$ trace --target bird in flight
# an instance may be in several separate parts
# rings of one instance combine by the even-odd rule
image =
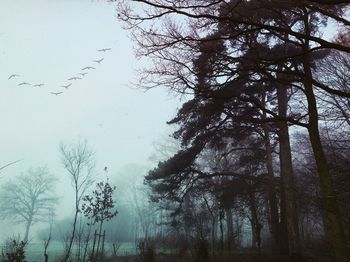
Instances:
[[[63,93],[64,92],[49,92],[52,94],[57,96]]]
[[[99,64],[105,59],[103,58],[102,58],[98,60],[93,60],[93,62],[95,62]]]
[[[71,83],[67,85],[63,85],[60,87],[63,87],[67,89],[73,84]]]
[[[33,85],[35,87],[40,87],[44,85],[45,84],[42,83]]]
[[[108,171],[108,170],[106,165],[104,168],[105,173],[106,172]]]
[[[96,69],[94,67],[86,66],[88,67],[85,67],[81,70],[83,70]]]
[[[22,82],[18,84],[18,86],[27,85],[31,85],[27,82]]]
[[[69,81],[72,80],[79,80],[83,78],[77,77],[72,77],[68,79]]]
[[[79,73],[79,75],[84,76],[88,73]]]
[[[8,79],[9,81],[11,78],[18,77],[20,76],[18,74],[13,74],[9,76]]]
[[[96,51],[103,52],[109,51],[112,49],[110,48],[103,48]]]

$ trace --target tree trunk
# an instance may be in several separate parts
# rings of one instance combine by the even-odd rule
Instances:
[[[31,226],[32,220],[32,218],[30,217],[27,222],[26,227],[24,238],[24,243],[27,243],[28,242],[29,232]]]
[[[288,242],[288,254],[293,257],[294,256],[301,256],[301,247],[299,233],[298,217],[297,213],[296,194],[295,190],[296,190],[294,179],[290,142],[288,126],[286,121],[279,122],[279,128],[278,132],[280,155],[279,153],[280,161],[280,173],[283,186],[280,190],[284,190],[284,204],[286,220],[286,226]],[[287,117],[288,99],[287,92],[287,88],[284,86],[278,86],[277,89],[278,106],[279,116],[285,118]]]
[[[304,88],[308,103],[309,124],[308,129],[310,140],[314,155],[320,182],[321,196],[322,204],[325,214],[325,231],[328,236],[329,241],[333,246],[337,262],[344,262],[349,261],[350,255],[350,251],[344,231],[343,218],[339,208],[337,197],[334,188],[328,164],[321,141],[318,124],[318,115],[317,104],[312,82],[313,77],[311,69],[309,53],[309,41],[305,41],[303,48],[303,52],[304,54],[302,58],[305,76],[303,79]],[[305,32],[306,36],[311,34],[309,24],[309,15],[306,9],[304,11],[304,20]]]
[[[220,237],[220,252],[222,253],[224,249],[224,237],[223,224],[223,220],[224,214],[222,209],[220,209],[219,214],[219,221]]]
[[[259,223],[257,209],[255,195],[254,193],[250,193],[249,196],[249,205],[251,214],[251,218],[250,220],[251,224],[252,236],[252,248],[256,248],[259,250],[260,250],[261,244],[261,238],[260,234],[261,230],[261,224]]]
[[[101,255],[100,246],[101,242],[102,226],[103,221],[101,221],[99,227],[99,232],[98,237],[97,248],[96,252],[97,256],[96,257],[96,261],[98,261]]]
[[[226,207],[227,224],[227,248],[228,250],[232,250],[233,242],[233,219],[232,210],[229,206],[227,209]]]
[[[77,186],[76,184],[75,201],[75,214],[73,224],[72,234],[71,235],[68,247],[64,261],[67,262],[69,258],[70,254],[74,239],[76,230],[76,225],[79,211],[78,200],[78,191]]]
[[[215,216],[212,216],[211,234],[211,256],[213,260],[215,247],[216,233],[216,220]]]
[[[323,149],[318,128],[318,123],[316,102],[313,95],[313,91],[308,91],[309,111],[309,126],[308,130],[311,143],[317,167],[317,169],[320,181],[321,195],[322,203],[325,213],[325,222],[326,228],[325,232],[329,232],[329,239],[333,246],[338,262],[348,261],[350,257],[350,252],[346,242],[346,238],[344,233],[343,220],[339,207],[337,198],[329,170],[329,167]]]
[[[280,253],[286,255],[288,254],[288,239],[287,222],[286,207],[285,192],[285,188],[282,179],[280,179],[279,201],[280,209],[280,216],[279,233],[279,237],[280,243],[279,247],[280,249]]]
[[[272,158],[272,151],[269,133],[269,129],[266,123],[261,127],[263,127],[264,137],[264,141],[266,153],[266,164],[268,179],[269,183],[267,187],[268,193],[269,221],[269,227],[271,235],[272,241],[272,250],[275,251],[280,250],[279,223],[278,202],[277,204],[276,188],[274,174]],[[266,113],[264,112],[263,118],[266,119]],[[265,105],[265,98],[264,96],[263,101]]]

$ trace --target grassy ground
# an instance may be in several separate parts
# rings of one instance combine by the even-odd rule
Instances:
[[[111,243],[105,243],[105,255],[110,258],[103,261],[110,262],[330,262],[334,260],[330,257],[324,256],[319,254],[312,256],[310,254],[303,258],[298,258],[294,260],[279,255],[262,252],[260,253],[250,249],[246,249],[236,250],[232,252],[228,252],[204,255],[196,250],[189,251],[181,253],[177,250],[171,250],[157,249],[157,254],[152,257],[154,258],[141,260],[139,255],[136,255],[136,250],[134,242],[126,242],[121,244],[120,248],[119,248],[117,257],[112,257],[112,250]],[[43,251],[44,249],[43,243],[39,242],[30,242],[26,248],[26,261],[31,262],[39,262],[44,261]],[[64,243],[57,241],[52,241],[48,249],[49,259],[50,262],[59,261],[59,259],[64,253]]]
[[[26,260],[29,262],[34,262],[34,261],[38,262],[43,261],[44,253],[44,247],[43,243],[39,242],[32,242],[27,245],[26,250]],[[64,252],[64,243],[57,241],[51,241],[48,249],[49,261],[54,261],[61,256]],[[117,253],[122,256],[130,256],[134,255],[136,251],[135,248],[135,244],[132,242],[126,242],[122,243]],[[106,255],[112,255],[112,248],[110,243],[105,243],[105,249]],[[73,252],[75,250],[73,246]]]

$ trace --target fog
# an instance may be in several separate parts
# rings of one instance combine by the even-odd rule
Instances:
[[[152,154],[154,141],[170,132],[165,122],[174,114],[177,104],[177,99],[160,89],[145,91],[134,88],[133,83],[139,62],[134,58],[131,41],[116,19],[115,5],[101,1],[15,0],[3,0],[0,6],[0,84],[1,92],[0,101],[1,131],[0,166],[17,160],[21,161],[2,170],[0,174],[2,183],[26,171],[31,167],[46,166],[59,180],[56,187],[56,193],[59,198],[57,220],[73,215],[73,191],[67,172],[63,169],[58,148],[60,142],[70,143],[80,139],[85,139],[95,153],[96,163],[96,181],[105,176],[104,167],[108,167],[108,174],[112,182],[116,180],[124,166],[136,163],[146,170],[151,164],[149,158]],[[13,221],[3,220],[1,226],[1,237],[5,238],[9,235],[23,234],[24,225],[14,226]],[[89,72],[80,80],[66,80],[85,71]],[[80,70],[87,66],[94,66],[96,70]],[[112,48],[107,52],[96,51],[103,48]],[[104,58],[100,65],[92,60]],[[60,86],[72,83],[68,90]],[[17,85],[22,82],[27,82],[33,85]],[[8,80],[11,74],[20,75]],[[64,92],[56,96],[51,92]],[[32,86],[40,83],[45,85],[38,87]],[[35,228],[30,235],[35,238]],[[40,227],[43,223],[36,223],[35,227]],[[130,179],[124,175],[125,181]],[[116,185],[118,189],[124,185]]]
[[[105,262],[118,261],[146,262],[283,261],[325,261],[347,262],[350,255],[350,168],[350,75],[350,37],[349,4],[341,1],[332,1],[228,0],[104,0],[2,0],[0,6],[0,261],[8,262],[19,261]]]

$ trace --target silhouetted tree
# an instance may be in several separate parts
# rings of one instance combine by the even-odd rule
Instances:
[[[116,188],[111,186],[108,181],[106,182],[100,182],[96,184],[96,188],[89,195],[85,195],[82,200],[83,202],[81,209],[83,213],[89,220],[93,224],[99,223],[98,243],[97,244],[96,255],[99,254],[100,250],[99,251],[101,239],[103,223],[110,220],[116,216],[118,212],[115,206],[115,202],[113,199],[113,193]],[[102,253],[103,251],[103,245],[102,248]],[[91,254],[94,256],[96,254]],[[105,234],[103,237],[105,238]]]
[[[164,0],[142,0],[138,1],[119,1],[119,17],[128,24],[138,44],[138,55],[148,57],[154,61],[154,67],[145,69],[141,84],[149,87],[164,86],[183,93],[190,92],[205,99],[197,99],[199,104],[205,105],[208,100],[214,104],[219,99],[231,100],[236,99],[246,102],[246,108],[254,106],[267,113],[266,121],[280,122],[280,134],[284,133],[283,138],[286,154],[282,153],[280,158],[289,165],[281,164],[282,182],[285,188],[285,205],[286,215],[291,222],[287,224],[287,242],[290,256],[299,253],[298,229],[295,207],[293,178],[287,138],[286,125],[297,124],[307,129],[313,151],[320,183],[320,192],[325,214],[326,231],[333,245],[337,261],[346,261],[350,255],[347,239],[344,230],[343,216],[340,210],[325,151],[321,142],[318,101],[316,95],[317,90],[341,97],[350,97],[350,93],[324,82],[316,77],[313,70],[317,60],[322,59],[332,50],[350,53],[350,46],[344,42],[328,40],[322,33],[330,20],[336,21],[345,32],[350,24],[345,14],[349,6],[346,1],[235,1],[224,1],[192,0],[171,2]],[[209,73],[216,76],[203,85],[198,81],[194,63],[201,52],[201,43],[209,43],[213,40],[223,41],[222,46],[214,46],[220,62],[210,64]],[[261,87],[262,82],[269,83],[278,93],[279,101],[285,103],[277,113],[268,106],[264,107],[254,94],[249,95],[241,90],[252,86]],[[297,116],[290,115],[286,106],[286,100],[292,87],[302,94],[302,99],[306,105],[304,114]],[[145,9],[133,7],[132,2],[144,4]]]
[[[110,220],[116,216],[118,212],[115,208],[115,202],[113,199],[113,193],[116,188],[115,186],[113,187],[107,182],[100,182],[96,184],[96,188],[92,192],[92,193],[83,197],[83,203],[81,209],[83,213],[88,219],[92,220],[92,224],[100,223],[100,232],[104,222]]]

